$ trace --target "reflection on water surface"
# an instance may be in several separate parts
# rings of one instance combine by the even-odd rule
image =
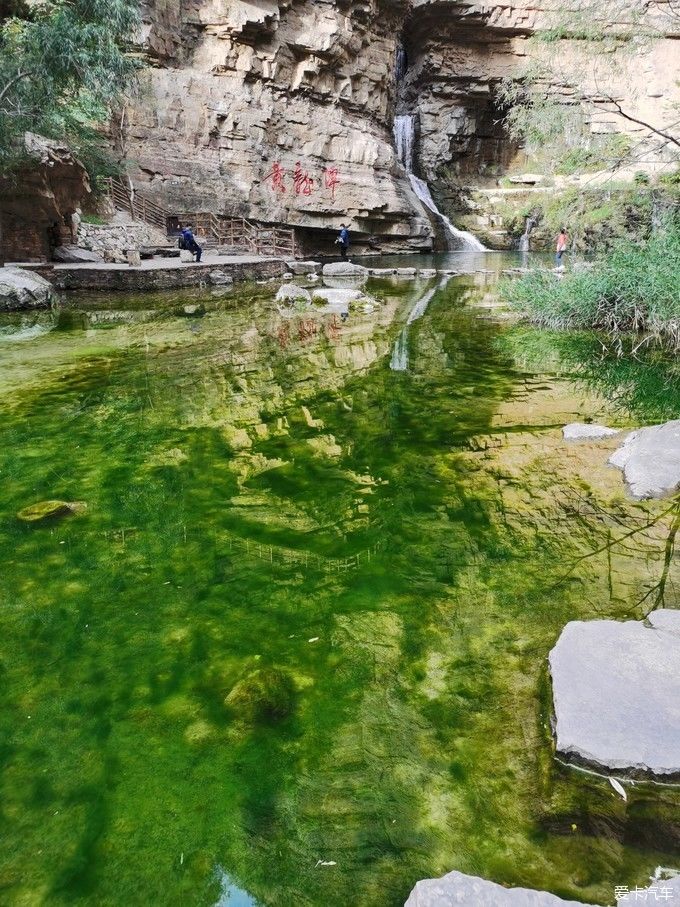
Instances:
[[[625,805],[606,782],[561,767],[552,759],[545,657],[565,622],[578,617],[639,615],[662,567],[665,529],[659,505],[626,502],[617,471],[606,469],[607,445],[564,449],[558,426],[578,418],[632,418],[566,373],[581,366],[474,307],[490,290],[486,277],[439,286],[422,315],[407,327],[408,368],[390,369],[396,343],[412,311],[436,284],[380,281],[368,286],[381,305],[343,321],[333,313],[280,315],[266,286],[205,300],[205,317],[185,315],[193,296],[79,299],[60,314],[55,331],[0,348],[2,510],[0,540],[6,554],[0,607],[4,847],[0,856],[0,886],[8,903],[91,904],[214,903],[398,905],[418,878],[459,870],[601,903],[612,902],[614,885],[642,883],[653,866],[677,864],[677,792],[638,784]],[[46,498],[88,502],[88,513],[30,529],[14,519],[17,509]],[[634,544],[617,540],[634,527]]]

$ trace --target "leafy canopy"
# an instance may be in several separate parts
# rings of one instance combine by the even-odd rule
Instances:
[[[96,144],[95,125],[106,120],[112,105],[131,83],[136,67],[135,57],[127,51],[139,22],[138,0],[48,0],[25,6],[12,2],[12,14],[0,19],[0,172],[10,170],[20,159],[20,138],[26,130],[69,141],[76,151],[89,144]]]

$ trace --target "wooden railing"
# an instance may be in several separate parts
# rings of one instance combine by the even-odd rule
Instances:
[[[195,233],[221,245],[247,249],[256,254],[265,254],[293,258],[298,257],[295,230],[291,228],[255,223],[244,218],[216,215],[210,212],[184,213],[179,214],[171,212],[135,191],[116,178],[107,178],[101,181],[101,187],[114,206],[129,213],[133,218],[142,220],[167,233],[171,222],[176,221],[184,224],[191,223]]]

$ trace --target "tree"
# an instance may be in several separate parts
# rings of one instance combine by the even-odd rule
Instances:
[[[664,115],[657,118],[637,111],[632,99],[634,86],[644,89],[639,76],[640,54],[664,37],[677,34],[680,17],[679,0],[578,0],[567,9],[561,4],[548,11],[529,44],[528,64],[519,78],[505,80],[499,91],[500,100],[507,110],[506,123],[512,136],[525,140],[530,148],[544,147],[561,156],[569,149],[580,148],[585,155],[593,142],[590,124],[604,114],[612,124],[619,124],[618,137],[604,136],[600,140],[603,169],[613,169],[652,154],[676,155],[680,150],[680,115],[676,105],[668,105]],[[629,126],[635,127],[636,141],[620,141]],[[564,40],[568,40],[571,58],[565,65]]]
[[[20,0],[1,0],[5,14],[0,20],[0,173],[8,173],[21,162],[21,136],[28,130],[50,138],[65,139],[78,151],[99,145],[96,127],[108,118],[112,106],[130,84],[136,68],[136,57],[128,50],[139,23],[138,0],[48,0],[23,6]]]

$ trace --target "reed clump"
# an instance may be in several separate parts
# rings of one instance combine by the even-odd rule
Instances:
[[[554,329],[566,328],[585,329],[591,328],[605,332],[623,353],[623,338],[633,333],[639,336],[633,350],[645,345],[659,345],[676,352],[680,349],[680,217],[676,217],[641,243],[621,240],[605,255],[565,273],[543,269],[534,271],[517,280],[506,282],[502,288],[503,296],[509,304],[535,324]]]

